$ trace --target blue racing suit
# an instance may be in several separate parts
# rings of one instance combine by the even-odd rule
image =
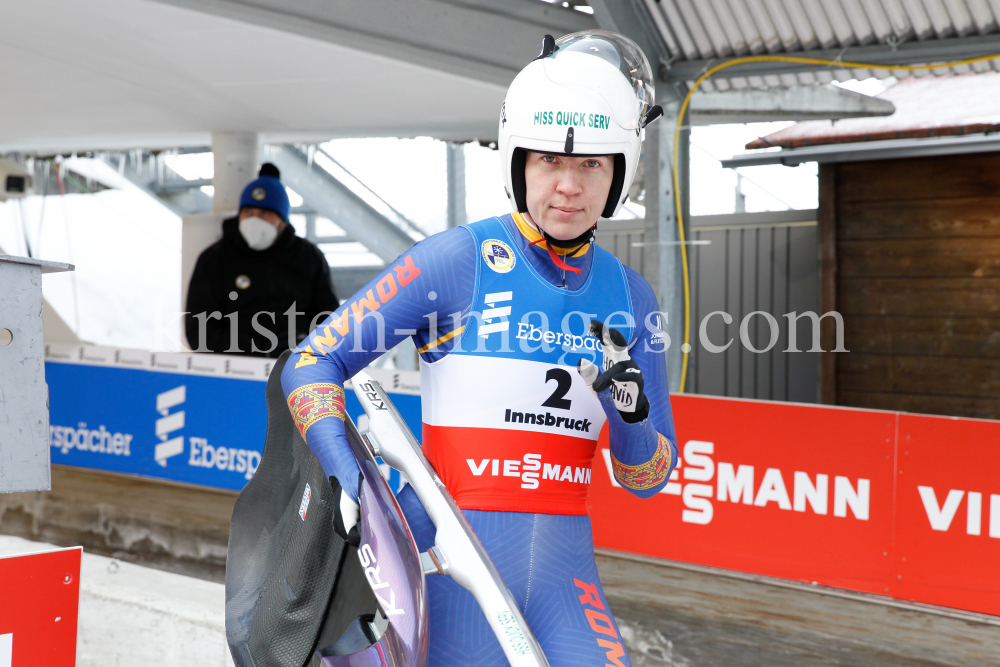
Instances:
[[[608,446],[616,480],[636,496],[651,497],[665,485],[678,457],[668,392],[661,321],[653,291],[642,277],[596,246],[585,244],[561,258],[580,274],[557,267],[536,231],[515,213],[439,233],[413,246],[306,338],[286,364],[281,382],[297,425],[324,468],[356,500],[359,468],[344,438],[343,383],[409,335],[420,352],[425,452],[454,497],[519,604],[552,666],[630,664],[600,584],[595,563],[586,491],[595,447]],[[506,665],[504,654],[472,595],[446,576],[428,578],[430,645],[427,665]],[[600,344],[586,331],[591,316],[621,331],[630,345],[630,355],[642,372],[650,415],[639,423],[625,423],[606,389],[594,399],[573,367],[581,356],[599,363]],[[421,551],[434,545],[434,528],[411,488],[405,486],[398,498]]]

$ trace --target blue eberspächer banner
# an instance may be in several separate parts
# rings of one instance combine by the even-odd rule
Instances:
[[[46,378],[49,387],[51,463],[55,463],[239,491],[254,474],[263,453],[267,421],[264,386],[274,360],[257,358],[175,353],[155,353],[86,346],[52,345],[47,345]],[[418,372],[369,368],[372,377],[381,382],[419,441],[421,434],[421,415]],[[363,431],[367,421],[353,391],[346,390],[347,411]],[[393,490],[401,486],[398,472],[384,467]]]

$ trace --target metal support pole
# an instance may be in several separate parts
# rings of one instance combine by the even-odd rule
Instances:
[[[680,198],[685,226],[685,240],[690,241],[690,228],[688,211],[689,189],[689,130],[682,126],[678,151],[679,190],[674,190],[673,155],[675,131],[681,120],[678,115],[686,91],[672,84],[661,83],[656,86],[657,101],[663,108],[665,116],[648,127],[644,144],[647,211],[645,221],[645,276],[656,292],[661,310],[667,314],[663,330],[669,335],[670,345],[666,354],[667,369],[671,392],[679,392],[682,368],[685,316],[685,297],[681,252],[686,247],[690,267],[692,245],[682,246],[678,228],[675,198]],[[693,371],[692,357],[689,356],[686,385],[690,388]]]
[[[742,186],[742,175],[736,172],[737,179],[735,189],[735,199],[734,203],[735,213],[746,213],[746,196],[743,191]]]
[[[317,213],[305,213],[306,227],[306,233],[305,238],[310,242],[314,244],[317,243],[316,223]]]
[[[447,228],[453,228],[467,223],[466,202],[465,171],[464,144],[447,142],[447,190],[448,194],[447,209]]]
[[[256,178],[259,158],[259,139],[256,133],[217,132],[212,134],[212,146],[214,157],[214,185],[213,208],[214,213],[232,213],[238,211],[240,195],[248,183]]]
[[[674,134],[681,119],[677,117],[686,92],[682,84],[656,81],[656,102],[663,107],[664,117],[649,126],[644,143],[646,206],[643,264],[645,276],[657,295],[661,310],[668,315],[662,323],[671,343],[665,356],[671,392],[679,391],[683,357],[681,347],[684,340],[684,292],[681,249],[676,212],[676,200],[680,198],[685,226],[685,238],[689,240],[688,201],[689,130],[682,129],[678,150],[678,188],[674,186],[673,160]],[[634,40],[644,52],[656,73],[660,60],[670,57],[670,52],[644,2],[626,2],[618,0],[588,0],[599,26],[603,29],[622,33]],[[686,386],[691,386],[692,364],[689,357]]]
[[[240,194],[246,185],[256,177],[259,154],[259,137],[252,133],[212,133],[212,148],[214,163],[212,213],[189,214],[182,216],[181,259],[181,287],[182,303],[186,304],[190,280],[197,260],[203,250],[221,238],[223,218],[238,213]],[[182,320],[176,320],[178,340],[186,340]]]

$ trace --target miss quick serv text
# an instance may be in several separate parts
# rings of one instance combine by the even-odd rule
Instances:
[[[542,111],[534,113],[534,125],[552,125],[550,124],[603,129],[608,129],[610,126],[610,116],[599,114],[576,112],[563,112]]]

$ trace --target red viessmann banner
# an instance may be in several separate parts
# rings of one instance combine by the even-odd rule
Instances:
[[[596,546],[645,555],[883,595],[1000,616],[1000,456],[1000,422],[904,414],[891,412],[674,394],[672,401],[681,460],[669,483],[657,496],[643,501],[621,488],[612,479],[609,452],[597,450],[590,503]]]

